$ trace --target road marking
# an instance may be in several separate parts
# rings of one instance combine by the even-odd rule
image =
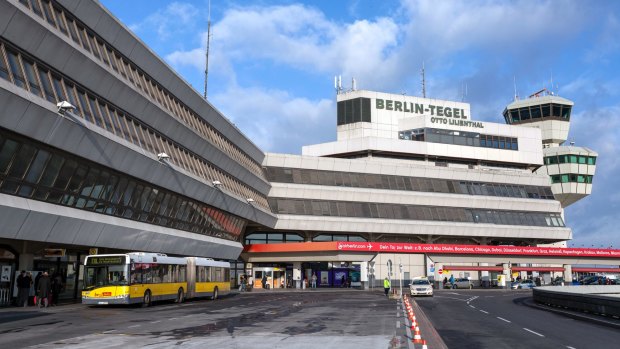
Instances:
[[[545,337],[545,336],[541,334],[526,328],[522,328],[525,330],[529,332],[539,336],[541,337]]]
[[[152,324],[158,323],[162,321],[160,320],[155,321],[149,322]]]
[[[566,346],[566,348],[571,349],[577,349],[571,346]]]
[[[168,320],[173,321],[171,320],[175,320],[178,318],[171,318]]]
[[[489,312],[482,310],[478,310],[481,312],[487,314],[489,314]]]
[[[134,326],[130,326],[127,328],[132,328],[139,327],[142,325],[132,325]]]
[[[398,319],[396,322],[396,328],[400,328],[401,326],[400,322]]]
[[[468,306],[474,309],[476,309],[476,307],[472,305],[470,305]]]
[[[118,330],[109,330],[107,331],[102,332],[105,334],[116,332]]]
[[[512,322],[508,320],[501,317],[496,317],[499,319],[508,323],[510,323]]]

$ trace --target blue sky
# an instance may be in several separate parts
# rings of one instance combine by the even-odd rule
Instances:
[[[589,147],[599,153],[593,194],[566,209],[566,223],[573,228],[574,239],[568,246],[620,247],[620,159],[617,155],[620,137],[620,2],[612,1],[408,1],[265,1],[211,1],[212,33],[209,78],[209,100],[264,151],[300,154],[301,146],[335,140],[335,96],[332,77],[342,75],[344,88],[350,87],[351,78],[356,78],[358,88],[420,96],[420,67],[425,63],[428,97],[461,101],[463,86],[468,86],[465,101],[471,103],[472,119],[502,123],[501,111],[513,98],[515,77],[518,95],[526,96],[543,87],[553,88],[558,94],[575,102],[569,137],[576,145]],[[208,8],[208,0],[177,1],[151,0],[101,0],[104,5],[202,94]]]

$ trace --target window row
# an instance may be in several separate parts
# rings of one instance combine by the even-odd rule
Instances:
[[[130,284],[143,284],[166,283],[177,283],[186,282],[186,266],[184,265],[156,264],[148,263],[132,263],[130,273]]]
[[[23,5],[44,19],[64,35],[89,52],[98,60],[111,68],[125,80],[143,92],[152,102],[157,103],[213,144],[238,162],[242,164],[260,178],[263,178],[260,164],[254,160],[221,134],[213,127],[196,114],[148,75],[82,23],[69,13],[55,1],[47,0],[19,0]]]
[[[269,198],[270,204],[276,213],[281,214],[342,217],[371,218],[434,221],[440,221],[508,225],[554,227],[563,227],[564,223],[560,215],[552,213],[494,210],[490,210],[456,207],[448,207],[426,206],[377,203],[312,200],[280,198]]]
[[[303,237],[297,234],[293,233],[287,233],[257,232],[253,232],[246,235],[244,240],[246,245],[249,244],[258,244],[279,243],[300,242],[304,241]]]
[[[371,102],[370,98],[356,98],[353,99],[342,101],[337,102],[337,125],[341,125],[359,122],[371,122]]]
[[[417,141],[446,144],[450,144],[468,146],[512,150],[518,150],[518,139],[509,137],[482,134],[475,132],[470,132],[430,128],[422,128],[403,131],[399,132],[399,139]]]
[[[208,266],[196,266],[196,282],[227,282],[226,278],[229,273],[229,268]]]
[[[446,193],[456,194],[522,198],[546,199],[553,200],[554,198],[550,187],[517,185],[509,184],[487,183],[431,178],[398,176],[317,170],[273,167],[266,167],[267,179],[272,182],[317,185],[351,187],[380,189]]]
[[[593,179],[593,175],[571,174],[559,174],[557,175],[551,175],[551,182],[554,183],[583,183],[592,184]]]
[[[589,156],[570,154],[565,155],[557,155],[544,157],[544,161],[545,165],[570,163],[579,164],[592,165],[596,165],[596,156]]]
[[[38,143],[33,142],[0,129],[0,193],[28,198],[133,220],[197,233],[237,241],[245,225],[245,220],[199,202],[189,199],[118,172]]]
[[[509,110],[508,108],[503,113],[506,123],[511,124],[524,122],[541,121],[542,118],[553,118],[561,120],[570,121],[570,118],[572,106],[552,103],[553,104],[545,104],[529,106]]]
[[[0,76],[29,91],[54,103],[66,100],[76,107],[74,113],[89,122],[154,154],[164,152],[170,155],[170,162],[210,182],[215,180],[220,181],[223,185],[234,193],[244,198],[252,198],[258,204],[266,208],[267,204],[266,198],[261,194],[250,188],[207,161],[183,148],[157,131],[124,112],[63,76],[49,69],[44,65],[5,43],[0,42]]]

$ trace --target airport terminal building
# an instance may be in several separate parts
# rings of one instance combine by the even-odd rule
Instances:
[[[429,254],[410,252],[353,251],[334,243],[497,246],[561,246],[573,236],[563,217],[563,208],[591,192],[597,154],[588,148],[560,146],[567,138],[572,102],[556,96],[538,95],[510,104],[503,113],[506,124],[476,121],[467,103],[358,90],[337,93],[336,141],[303,147],[301,155],[264,153],[96,0],[8,0],[0,3],[0,212],[0,263],[11,278],[17,269],[58,271],[66,280],[65,298],[78,297],[80,264],[86,254],[139,251],[232,260],[231,279],[245,272],[257,281],[267,275],[271,287],[295,287],[317,273],[321,287],[379,280],[388,274],[387,263],[401,264],[404,278],[437,274]],[[497,269],[496,260],[475,263],[462,259],[452,265],[490,266]]]

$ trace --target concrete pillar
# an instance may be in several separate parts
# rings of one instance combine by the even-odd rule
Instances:
[[[504,263],[502,264],[503,270],[502,274],[501,283],[499,279],[498,282],[498,287],[505,288],[510,288],[511,272],[510,267],[510,263]]]
[[[34,266],[34,255],[30,253],[20,253],[19,256],[18,270],[33,270]]]
[[[489,271],[480,271],[480,276],[479,278],[480,282],[480,286],[485,288],[489,287],[490,288],[491,283],[489,275]],[[479,266],[488,266],[488,263],[478,263]]]
[[[302,286],[301,280],[303,279],[301,277],[302,273],[301,266],[301,262],[294,262],[293,265],[293,277],[295,284],[295,288],[300,289]]]
[[[565,285],[572,283],[572,265],[563,265],[564,269],[564,274],[563,274]]]

